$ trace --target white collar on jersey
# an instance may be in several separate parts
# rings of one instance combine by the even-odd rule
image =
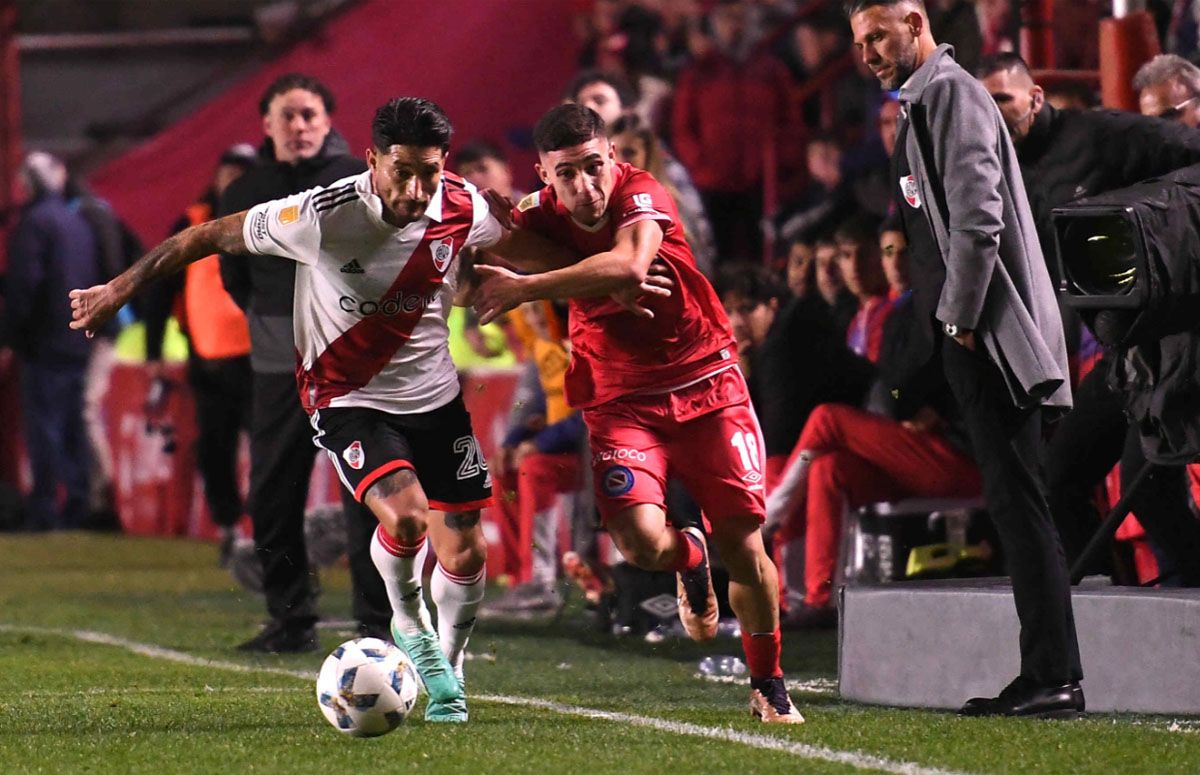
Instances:
[[[443,201],[444,179],[440,177],[438,184],[426,208],[424,215],[434,221],[439,222],[443,221]]]
[[[381,198],[375,193],[373,178],[369,170],[362,174],[365,184],[359,187],[360,196],[367,202],[372,213],[380,223],[386,225],[390,228],[395,228],[383,220],[383,207]],[[440,223],[443,219],[443,198],[444,180],[440,178],[438,184],[430,199],[423,216]]]
[[[590,226],[587,225],[577,220],[571,215],[571,221],[579,228],[590,233],[595,233],[599,231],[608,224],[609,218],[609,214],[606,212],[598,222]]]

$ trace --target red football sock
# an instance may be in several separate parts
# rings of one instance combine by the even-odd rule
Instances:
[[[758,679],[779,677],[783,675],[780,663],[781,645],[781,634],[778,628],[772,633],[756,633],[742,632],[742,642],[748,668],[752,679]]]
[[[671,569],[676,572],[682,572],[697,567],[703,560],[703,550],[697,541],[690,535],[679,530],[674,529],[677,540],[676,550]]]

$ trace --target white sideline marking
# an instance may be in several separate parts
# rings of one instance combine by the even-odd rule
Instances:
[[[503,704],[537,708],[562,714],[624,723],[685,736],[699,737],[736,743],[759,749],[772,750],[791,754],[801,758],[847,765],[859,769],[888,772],[900,775],[955,775],[954,771],[928,767],[908,762],[902,762],[852,751],[844,751],[801,743],[766,735],[741,732],[729,728],[715,727],[568,705],[540,699],[499,695],[476,695],[472,699]]]
[[[198,689],[173,687],[137,687],[121,689],[98,687],[74,690],[30,690],[15,692],[17,696],[27,699],[62,697],[108,696],[108,695],[123,696],[166,694],[178,695],[187,693],[204,694],[237,694],[241,693],[258,694],[275,694],[294,693],[296,688],[255,686],[241,687],[231,686],[215,687],[207,685]]]
[[[888,772],[897,775],[962,775],[954,771],[899,761],[853,751],[845,751],[796,742],[768,735],[742,732],[729,728],[715,727],[571,705],[530,697],[485,694],[472,696],[473,700],[504,705],[533,708],[571,716],[616,722],[680,735],[726,741],[757,749],[778,751],[806,759],[846,765],[857,769]],[[183,664],[235,672],[281,675],[312,681],[317,677],[314,672],[245,664],[209,659],[162,647],[130,640],[95,631],[16,626],[0,623],[0,631],[64,637],[121,648],[148,657]]]

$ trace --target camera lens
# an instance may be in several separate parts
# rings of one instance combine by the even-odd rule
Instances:
[[[1119,296],[1129,294],[1134,288],[1138,274],[1138,251],[1131,224],[1123,218],[1117,216],[1076,218],[1065,231],[1062,247],[1066,273],[1073,293],[1088,296]]]

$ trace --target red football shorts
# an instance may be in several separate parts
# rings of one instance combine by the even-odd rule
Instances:
[[[635,504],[654,504],[664,508],[667,478],[679,478],[709,520],[748,515],[764,520],[765,451],[760,427],[750,404],[748,389],[740,370],[732,368],[671,393],[633,395],[583,411],[590,436],[591,460],[597,504],[603,521]]]

